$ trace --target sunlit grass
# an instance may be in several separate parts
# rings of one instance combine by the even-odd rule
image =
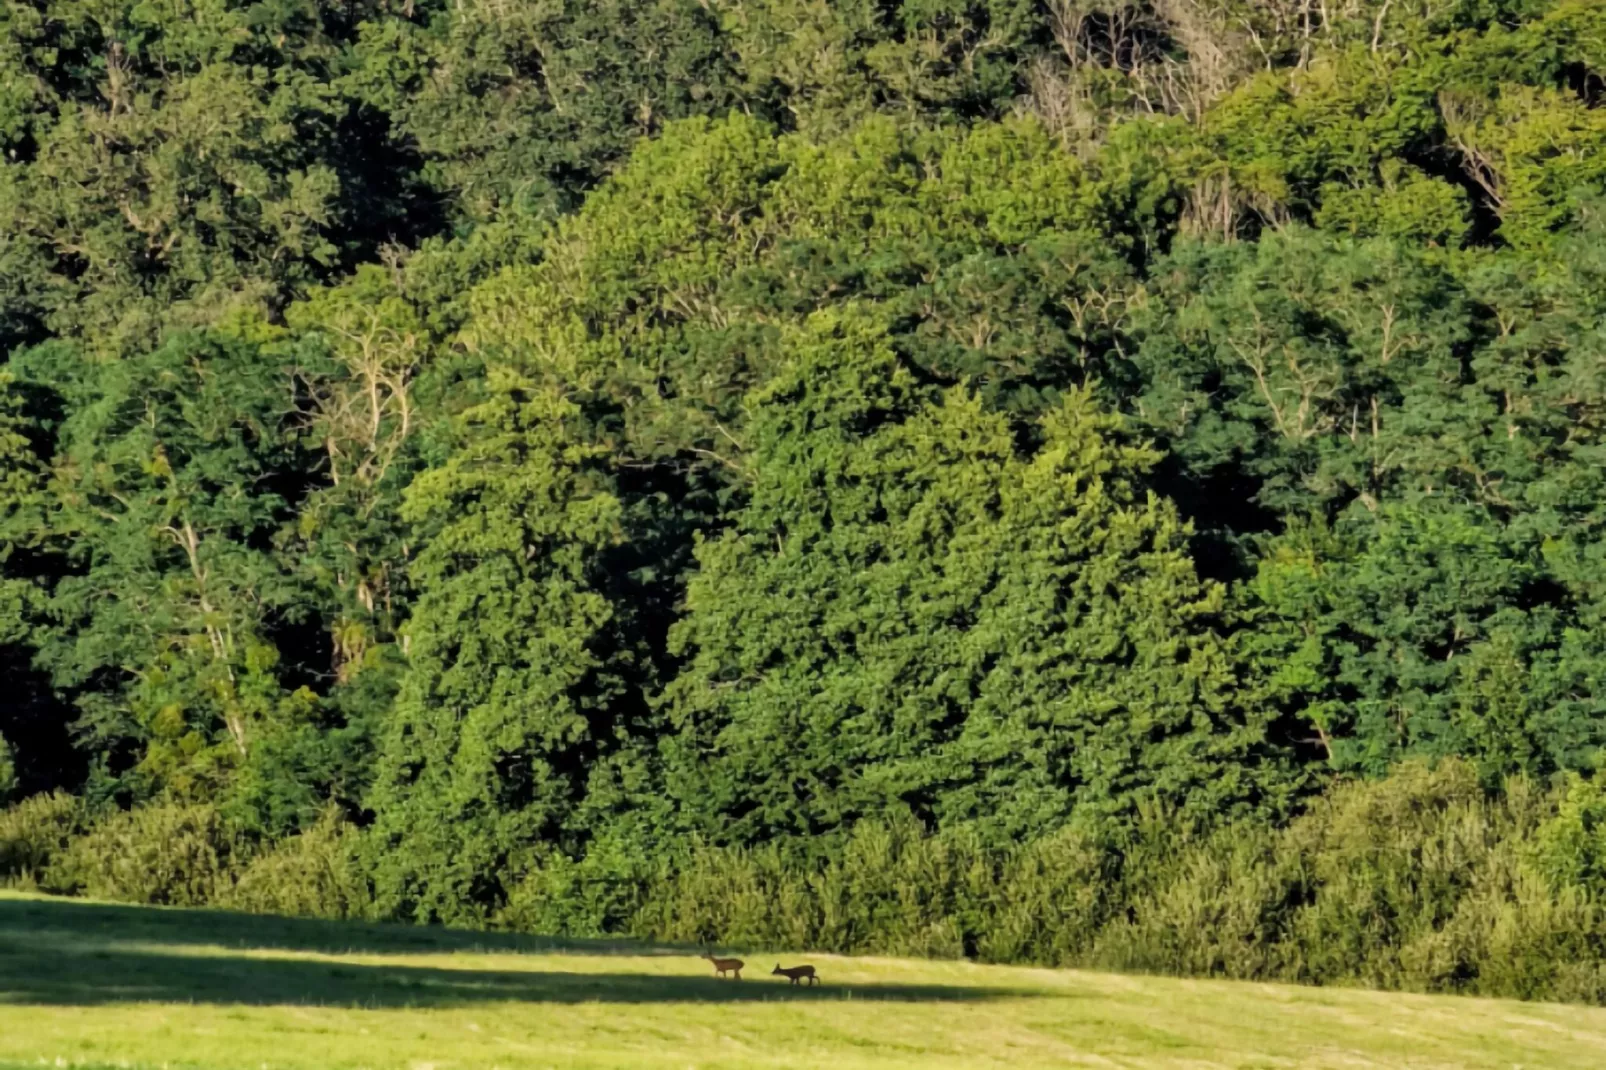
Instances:
[[[215,912],[183,912],[7,896],[0,899],[0,1064],[113,1067],[466,1070],[470,1068],[601,1067],[1179,1067],[1597,1068],[1606,1066],[1606,1011],[1579,1007],[881,959],[747,952],[743,982],[719,981],[691,949],[258,918]],[[767,974],[777,962],[816,964],[826,984],[818,989],[794,988]]]

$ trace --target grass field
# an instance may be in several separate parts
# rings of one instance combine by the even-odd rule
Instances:
[[[1605,1009],[910,961],[750,953],[744,981],[720,981],[687,949],[301,921],[4,896],[0,898],[0,1066],[235,1068],[478,1070],[544,1067],[854,1068],[1049,1067],[1597,1068],[1606,1067]],[[819,967],[825,986],[805,990],[766,975],[778,958],[789,965],[805,958]]]

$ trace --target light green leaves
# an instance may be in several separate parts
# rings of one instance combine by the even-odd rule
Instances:
[[[789,368],[752,401],[751,497],[733,529],[703,545],[675,642],[690,664],[667,692],[678,733],[666,744],[667,773],[683,810],[705,834],[737,841],[832,832],[861,817],[909,813],[944,824],[974,822],[1008,836],[1063,823],[1077,809],[1128,814],[1142,797],[1229,809],[1276,775],[1256,757],[1260,729],[1231,705],[1231,666],[1213,623],[1222,592],[1198,580],[1184,550],[1186,531],[1169,506],[1135,485],[1154,455],[1123,442],[1119,423],[1080,390],[1042,417],[1040,446],[1021,456],[1008,423],[962,388],[938,392],[917,385],[891,354],[884,327],[862,310],[815,317],[791,339]]]

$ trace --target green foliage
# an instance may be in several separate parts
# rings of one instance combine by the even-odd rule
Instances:
[[[1222,591],[1197,579],[1183,549],[1186,530],[1168,505],[1138,489],[1153,454],[1122,442],[1119,419],[1100,413],[1088,392],[1075,392],[1042,419],[1038,451],[1019,457],[1008,423],[959,389],[935,397],[899,366],[874,319],[820,315],[789,342],[794,362],[749,404],[750,499],[730,530],[700,547],[685,618],[671,638],[689,664],[666,693],[676,728],[666,756],[670,791],[704,834],[729,842],[826,833],[862,818],[911,813],[941,825],[974,823],[1008,839],[1065,823],[1073,812],[1128,814],[1144,798],[1218,814],[1276,799],[1279,775],[1260,761],[1264,728],[1231,706],[1231,663],[1213,626]]]
[[[82,832],[85,824],[85,809],[80,799],[60,791],[32,796],[0,811],[0,876],[10,883],[35,886],[46,883],[47,875],[74,838]]]
[[[131,773],[136,787],[161,782],[181,792],[214,791],[227,770],[246,760],[263,726],[282,718],[302,717],[313,698],[281,676],[281,655],[268,636],[274,614],[293,612],[294,586],[264,545],[288,506],[273,477],[294,449],[283,427],[287,378],[267,353],[246,344],[181,335],[162,348],[137,360],[87,366],[74,348],[56,345],[33,351],[19,363],[32,382],[52,390],[72,413],[55,432],[51,529],[71,541],[71,572],[55,582],[48,608],[54,625],[37,655],[59,689],[75,694],[87,732],[111,777],[126,746],[145,744]]]
[[[707,5],[688,1],[563,0],[550,4],[422,4],[417,21],[389,18],[365,23],[356,52],[361,66],[355,79],[366,100],[390,114],[399,131],[414,141],[422,158],[421,177],[448,195],[465,223],[521,214],[545,216],[569,209],[639,137],[655,134],[665,122],[689,115],[720,113],[739,100],[725,42]]]
[[[5,800],[10,798],[16,790],[18,781],[14,753],[10,744],[0,737],[0,800]]]
[[[427,541],[412,570],[421,594],[408,629],[410,668],[383,738],[372,805],[380,817],[371,836],[377,901],[386,914],[451,921],[479,918],[548,839],[561,833],[589,776],[627,738],[628,724],[611,705],[620,698],[619,670],[630,658],[628,634],[608,593],[604,554],[621,536],[622,515],[597,448],[575,439],[576,407],[549,390],[510,375],[496,381],[492,399],[465,414],[462,427],[471,439],[445,466],[423,474],[409,489],[404,515]]]
[[[891,825],[868,821],[855,828],[834,859],[814,872],[775,848],[695,851],[669,879],[654,885],[634,926],[644,934],[687,942],[834,948],[861,953],[910,954],[954,958],[966,954],[964,920],[979,917],[993,890],[992,861],[974,837],[926,837],[916,823],[903,821]]]
[[[317,822],[297,835],[286,838],[267,851],[255,856],[240,870],[232,885],[218,895],[218,905],[242,911],[282,916],[351,919],[367,917],[370,911],[370,892],[357,860],[357,833],[336,810],[326,811]]]
[[[1138,830],[1134,839],[1102,840],[1073,829],[1033,842],[987,848],[966,832],[925,835],[906,826],[867,823],[856,828],[833,862],[821,867],[775,849],[698,848],[648,890],[635,931],[659,938],[744,945],[823,947],[840,952],[950,955],[1151,972],[1600,1002],[1606,919],[1577,889],[1558,895],[1545,887],[1527,861],[1578,804],[1514,780],[1503,794],[1488,796],[1473,767],[1453,761],[1434,768],[1409,763],[1388,780],[1342,785],[1285,829],[1250,820],[1195,838],[1171,828]]]
[[[1136,200],[1167,178],[1114,169],[1107,178],[1063,153],[1035,122],[1019,121],[962,132],[925,132],[878,120],[820,145],[735,115],[722,123],[677,123],[643,150],[552,237],[539,264],[509,268],[474,292],[462,339],[478,353],[601,395],[621,426],[622,448],[656,462],[672,459],[731,475],[732,436],[740,439],[743,400],[785,364],[776,328],[852,300],[882,306],[898,347],[923,372],[951,383],[967,376],[989,402],[1033,412],[1053,404],[1062,388],[1100,370],[1132,282],[1124,257],[1158,221],[1105,216],[1100,202]]]
[[[193,322],[231,304],[276,299],[364,246],[360,213],[383,175],[355,168],[350,152],[363,149],[362,125],[352,121],[338,78],[350,29],[333,9],[296,2],[258,11],[225,3],[160,5],[53,0],[44,4],[7,3],[0,11],[0,82],[8,87],[0,115],[7,160],[0,186],[0,212],[12,266],[0,304],[1,333],[13,342],[39,330],[90,338],[107,351],[147,343],[161,324]]]
[[[18,385],[9,369],[0,368],[0,679],[6,684],[6,697],[0,705],[0,738],[4,744],[3,796],[47,790],[60,785],[72,763],[61,708],[46,679],[31,666],[40,627],[46,624],[46,583],[59,567],[61,544],[46,531],[44,520],[48,502],[45,460],[41,455],[48,419],[26,389]]]
[[[94,824],[54,859],[45,880],[50,888],[118,901],[193,907],[219,901],[229,891],[244,851],[240,839],[213,807],[160,802],[127,811],[114,811]]]
[[[1045,44],[1051,21],[1025,0],[898,0],[889,4],[855,0],[835,4],[809,0],[716,0],[715,4],[751,94],[787,109],[801,128],[834,130],[879,110],[944,117],[995,115],[1006,109],[1019,88],[1027,59]]]
[[[1562,561],[1578,559],[1551,551],[1592,508],[1574,494],[1592,482],[1598,440],[1592,421],[1575,418],[1596,405],[1598,379],[1581,368],[1598,344],[1568,326],[1594,300],[1576,280],[1594,269],[1587,253],[1562,275],[1540,284],[1509,261],[1486,260],[1458,277],[1438,257],[1389,241],[1350,242],[1295,229],[1246,246],[1186,246],[1172,257],[1161,298],[1145,307],[1138,360],[1148,385],[1139,405],[1189,471],[1180,491],[1244,560],[1245,651],[1260,668],[1265,697],[1308,725],[1322,756],[1338,767],[1380,773],[1405,754],[1467,755],[1492,774],[1591,767],[1601,742],[1599,700],[1583,649],[1594,649],[1596,611]],[[1201,499],[1229,489],[1252,499],[1262,514],[1244,523]]]
[[[1300,912],[1291,923],[1298,957],[1293,967],[1306,978],[1397,985],[1408,964],[1393,959],[1392,951],[1403,959],[1413,938],[1441,927],[1453,914],[1457,900],[1476,880],[1478,868],[1488,865],[1495,845],[1521,814],[1505,814],[1485,800],[1481,786],[1465,767],[1448,764],[1430,772],[1414,764],[1380,785],[1341,793],[1328,812],[1317,811],[1289,834],[1298,842],[1306,837],[1313,859],[1311,878],[1322,890],[1312,907]]]
[[[1093,959],[1111,967],[1425,990],[1446,990],[1536,997],[1543,992],[1577,998],[1590,963],[1598,961],[1602,919],[1580,899],[1542,893],[1524,862],[1538,822],[1557,802],[1514,780],[1502,796],[1488,798],[1473,768],[1458,762],[1431,768],[1409,763],[1385,781],[1344,785],[1284,831],[1224,834],[1186,854],[1176,880],[1138,898],[1129,917],[1102,933]]]
[[[1606,795],[1599,781],[1572,777],[1558,813],[1542,825],[1536,836],[1534,866],[1557,892],[1572,888],[1584,891],[1597,902],[1606,897]]]
[[[1606,110],[1606,13],[1588,0],[1347,1],[689,0],[515,3],[0,0],[0,774],[12,878],[133,899],[591,933],[633,928],[685,937],[1590,999],[1604,990],[1596,903],[1605,892],[1595,773],[1606,738]],[[1573,775],[1565,802],[1534,786]],[[63,851],[87,813],[110,815]]]
[[[16,385],[14,373],[7,369],[0,372],[0,565],[4,565],[36,536],[40,523],[38,514],[43,502],[43,465],[37,453],[35,438],[39,431],[37,419],[30,419],[26,398]],[[3,637],[10,641],[15,635],[7,634]]]
[[[594,842],[578,862],[558,853],[548,854],[507,889],[506,901],[490,920],[494,928],[528,933],[598,936],[626,931],[642,906],[642,899],[658,867],[637,844],[624,844],[615,837]]]

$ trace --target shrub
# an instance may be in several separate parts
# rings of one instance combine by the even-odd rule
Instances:
[[[1255,979],[1275,974],[1275,945],[1304,892],[1303,871],[1297,860],[1279,856],[1277,836],[1270,829],[1248,826],[1230,828],[1181,852],[1170,878],[1132,897],[1129,910],[1110,921],[1088,956],[1088,962],[1110,969]]]
[[[67,847],[72,837],[81,831],[85,818],[83,806],[75,797],[59,792],[32,796],[0,812],[0,874],[8,883],[28,886],[46,884],[45,876],[54,861]]]
[[[683,942],[815,948],[845,952],[1019,961],[1039,940],[1049,955],[1062,955],[1069,945],[1084,940],[1103,867],[1103,855],[1079,834],[1066,833],[1026,848],[1016,858],[984,847],[978,838],[963,830],[931,835],[910,822],[866,822],[856,825],[822,864],[776,844],[752,849],[697,848],[664,872],[648,888],[632,928],[643,936]]]
[[[220,897],[220,905],[252,913],[336,919],[367,918],[371,907],[371,893],[356,861],[356,832],[335,810],[328,811],[308,830],[283,840],[245,866],[234,883]]]
[[[1534,867],[1557,892],[1576,887],[1597,899],[1606,898],[1606,786],[1597,780],[1587,780],[1574,776],[1569,779],[1565,795],[1556,814],[1538,829],[1531,856]]]
[[[846,952],[958,957],[972,951],[994,890],[993,860],[970,835],[928,836],[912,823],[865,822],[854,827],[832,858],[816,866],[800,853],[773,845],[752,849],[696,848],[651,886],[632,928],[643,935],[686,942],[821,948]]]
[[[1467,763],[1402,765],[1390,778],[1336,787],[1287,828],[1242,821],[1205,836],[1155,813],[1107,840],[1095,829],[1070,827],[1030,843],[990,851],[960,829],[929,835],[912,825],[861,823],[821,865],[776,847],[694,850],[647,886],[634,928],[643,935],[689,942],[940,956],[1155,972],[1601,1002],[1606,996],[1606,920],[1590,892],[1598,795],[1573,783],[1565,805],[1521,778],[1491,795]]]
[[[17,789],[18,781],[14,753],[10,744],[4,737],[0,735],[0,802],[10,800]]]
[[[1419,934],[1400,949],[1402,987],[1532,999],[1561,999],[1599,1003],[1606,997],[1606,975],[1602,971],[1603,931],[1601,911],[1574,888],[1556,896],[1534,872],[1517,863],[1512,845],[1505,846],[1500,863],[1491,867],[1479,886],[1462,899],[1454,916],[1443,927]]]
[[[1087,830],[1072,827],[1027,844],[1011,854],[1001,863],[988,917],[976,939],[977,957],[994,962],[1025,962],[1053,966],[1083,963],[1102,925],[1119,903],[1119,858]]]
[[[648,887],[630,928],[642,937],[697,944],[758,945],[800,948],[819,947],[820,905],[808,886],[806,876],[774,846],[745,849],[696,846],[662,870]]]
[[[491,918],[494,927],[521,932],[576,936],[597,936],[628,931],[642,904],[642,897],[651,874],[643,860],[646,851],[639,846],[604,839],[576,861],[554,851],[512,884],[506,904]]]
[[[1516,832],[1510,811],[1485,791],[1475,770],[1465,762],[1447,761],[1433,767],[1407,762],[1387,779],[1342,785],[1282,834],[1278,854],[1307,867],[1311,902],[1294,915],[1280,951],[1282,977],[1303,982],[1356,984],[1390,988],[1428,988],[1426,977],[1408,970],[1400,955],[1406,946],[1446,926],[1484,874],[1480,872],[1503,839]]]
[[[110,814],[76,839],[58,856],[46,877],[51,887],[99,898],[135,903],[195,906],[218,902],[233,884],[234,873],[241,858],[240,844],[216,810],[211,806],[160,803]]]

